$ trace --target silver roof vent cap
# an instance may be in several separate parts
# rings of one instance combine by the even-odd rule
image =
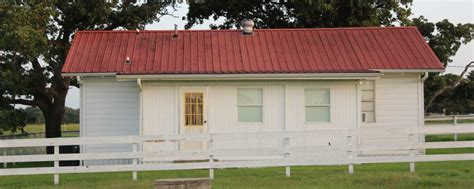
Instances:
[[[241,22],[242,32],[244,35],[248,35],[253,33],[254,23],[254,21],[250,19],[243,19]]]

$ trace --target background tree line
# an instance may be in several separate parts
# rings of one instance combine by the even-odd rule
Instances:
[[[28,124],[44,124],[45,122],[43,114],[40,109],[35,107],[17,108],[16,109],[11,106],[4,106],[0,108],[0,124],[0,135],[5,131],[10,131],[13,133],[18,133],[16,132],[24,133],[24,127]],[[65,113],[61,123],[65,124],[74,123],[79,123],[80,117],[79,109],[75,109],[67,107],[65,107]]]

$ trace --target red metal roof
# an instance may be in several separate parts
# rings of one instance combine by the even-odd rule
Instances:
[[[244,35],[238,30],[194,30],[178,31],[178,38],[172,38],[173,31],[107,31],[81,31],[76,34],[63,69],[63,73],[106,73],[129,74],[224,74],[267,73],[346,73],[369,72],[375,69],[443,69],[442,65],[415,27],[370,27],[368,28],[338,28],[316,29],[256,29],[252,35]],[[131,64],[126,64],[126,57],[130,58]]]

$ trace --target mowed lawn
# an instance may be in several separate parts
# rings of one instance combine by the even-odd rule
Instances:
[[[253,169],[232,169],[216,170],[215,178],[212,182],[213,188],[266,188],[270,189],[297,188],[379,188],[465,188],[472,189],[474,185],[474,161],[462,161],[458,162],[440,162],[418,163],[416,173],[409,173],[407,163],[385,164],[368,164],[355,166],[355,174],[350,176],[347,172],[347,166],[322,166],[292,167],[292,176],[288,178],[284,176],[284,168],[280,167]],[[52,185],[52,175],[14,176],[0,177],[0,188],[82,188],[152,188],[154,179],[194,177],[205,177],[209,174],[207,170],[195,170],[191,171],[161,171],[139,172],[137,181],[132,181],[131,172],[84,174],[60,174],[60,185],[56,186]]]

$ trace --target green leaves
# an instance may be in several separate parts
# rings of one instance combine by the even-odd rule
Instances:
[[[210,27],[219,28],[227,28],[238,27],[242,19],[247,18],[254,19],[257,28],[270,28],[319,27],[341,27],[364,26],[378,26],[383,25],[387,26],[397,24],[404,25],[411,13],[410,7],[412,0],[406,0],[399,3],[395,1],[365,0],[330,1],[324,0],[304,0],[283,2],[261,1],[257,0],[251,1],[229,0],[209,0],[204,3],[195,2],[191,2],[187,18],[188,22],[186,28],[192,27],[193,25],[202,23],[206,19],[213,19],[224,18],[224,23],[220,25]]]
[[[39,107],[45,115],[45,120],[50,120],[46,124],[47,131],[57,133],[47,133],[47,136],[60,136],[59,127],[64,111],[64,100],[72,80],[68,77],[62,77],[61,70],[65,62],[75,32],[79,30],[103,30],[144,28],[148,24],[158,20],[160,15],[167,13],[165,8],[168,3],[161,2],[155,3],[138,4],[130,1],[108,3],[104,0],[29,0],[21,3],[18,1],[0,2],[0,99],[7,99],[4,101],[0,101],[0,105],[5,105],[17,103]],[[13,113],[19,113],[15,110],[3,111],[1,116],[12,117]],[[14,118],[9,124],[13,127],[17,125]]]
[[[470,42],[473,38],[474,32],[474,24],[470,23],[466,24],[456,24],[451,23],[446,19],[436,23],[429,22],[427,19],[422,16],[418,17],[420,18],[415,18],[411,24],[416,26],[425,38],[432,49],[440,60],[445,66],[453,61],[450,57],[454,56],[459,49],[462,44],[466,44]]]

